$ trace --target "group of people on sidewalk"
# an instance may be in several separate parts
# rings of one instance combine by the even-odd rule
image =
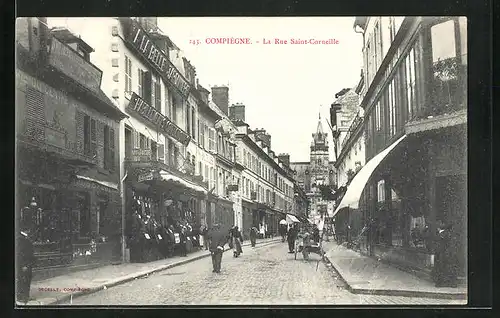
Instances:
[[[294,223],[285,233],[288,244],[289,253],[295,253],[295,241],[298,239],[302,239],[298,246],[298,252],[302,252],[304,260],[309,260],[309,253],[314,252],[319,252],[317,247],[320,243],[321,238],[319,229],[317,225],[304,225],[301,227],[298,223]]]
[[[166,224],[162,224],[153,217],[149,215],[145,215],[135,212],[132,217],[131,232],[128,238],[128,245],[130,248],[130,262],[148,262],[172,257],[176,254],[187,257],[187,253],[192,250],[200,250],[202,246],[200,237],[203,230],[200,226],[195,226],[185,220],[175,220],[169,217]]]

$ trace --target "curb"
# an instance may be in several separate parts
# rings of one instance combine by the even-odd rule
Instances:
[[[407,290],[383,289],[357,288],[350,283],[348,277],[340,268],[340,266],[333,261],[332,262],[326,253],[324,258],[327,263],[331,264],[331,265],[339,275],[341,280],[347,285],[347,289],[354,294],[379,295],[392,296],[415,297],[430,298],[439,299],[462,300],[467,300],[467,294],[459,292],[455,293],[451,293],[445,292],[442,293],[438,292]]]
[[[44,301],[43,299],[34,301],[40,304],[34,304],[22,305],[22,307],[43,306],[56,305],[74,298],[90,294],[131,281],[135,279],[141,278],[149,275],[155,273],[179,266],[210,256],[209,252],[203,254],[176,262],[160,266],[160,267],[132,274],[115,279],[105,284],[79,291],[67,294],[57,298],[50,298]],[[264,242],[257,242],[256,247],[261,247],[281,242],[281,239],[277,239]],[[243,243],[242,247],[251,245],[249,243]],[[230,250],[231,249],[225,249],[224,253]]]

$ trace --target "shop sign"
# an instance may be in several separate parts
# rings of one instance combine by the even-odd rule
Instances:
[[[151,159],[151,155],[152,153],[150,149],[145,149],[136,148],[132,149],[132,157],[134,161],[150,161]]]
[[[239,187],[238,188],[238,184],[233,184],[235,185],[228,185],[227,187],[227,191],[238,191]]]
[[[140,115],[145,119],[155,126],[160,130],[185,145],[189,144],[190,136],[166,117],[153,107],[147,103],[135,93],[133,93],[130,99],[130,101],[127,107],[127,111],[132,111]]]
[[[167,56],[156,46],[147,33],[137,22],[130,20],[131,24],[128,32],[125,33],[125,40],[130,43],[139,51],[141,55],[153,65],[161,75],[165,79],[178,89],[181,94],[185,97],[189,96],[190,88],[190,84],[169,60]]]
[[[92,91],[98,91],[100,87],[102,75],[102,71],[86,60],[80,55],[68,46],[53,37],[51,41],[49,59],[49,64],[87,88]]]
[[[138,182],[140,182],[149,181],[154,179],[154,175],[153,172],[148,172],[146,173],[145,173],[138,175]]]

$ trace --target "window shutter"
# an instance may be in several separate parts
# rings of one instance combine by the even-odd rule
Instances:
[[[152,98],[152,76],[151,72],[147,71],[142,74],[144,74],[143,91],[143,98],[150,106],[154,106],[152,104],[151,96]]]
[[[76,127],[76,152],[80,154],[83,154],[84,150],[84,113],[80,112],[81,111],[76,111],[75,117]]]
[[[161,86],[160,81],[158,78],[157,81],[155,83],[155,108],[159,111],[161,112]]]
[[[109,131],[109,152],[110,152],[109,156],[110,166],[109,164],[110,170],[115,170],[115,133],[113,128],[110,128]]]
[[[97,156],[97,124],[95,119],[91,119],[90,136],[91,134],[91,156]]]
[[[43,93],[27,85],[26,96],[26,123],[27,135],[31,136],[39,141],[45,141],[45,132],[44,128],[39,124],[45,121],[45,116],[44,95]]]

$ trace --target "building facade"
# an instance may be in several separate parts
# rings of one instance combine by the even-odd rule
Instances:
[[[362,194],[359,209],[348,213],[340,209],[337,219],[341,223],[350,224],[354,237],[358,237],[361,252],[430,274],[433,264],[432,234],[436,231],[437,219],[453,225],[454,239],[457,243],[455,253],[459,269],[464,277],[466,272],[467,204],[466,166],[467,136],[466,126],[467,120],[467,51],[466,18],[458,17],[435,18],[409,17],[400,18],[386,17],[356,18],[355,26],[364,36],[365,78],[366,92],[360,105],[365,111],[363,124],[365,132],[366,162],[370,161],[388,147],[392,149],[374,171]],[[369,231],[362,231],[369,224]]]
[[[365,139],[363,125],[363,109],[359,107],[359,93],[364,92],[364,80],[362,75],[359,85],[354,89],[350,89],[346,94],[338,95],[342,92],[337,93],[338,98],[332,105],[331,111],[335,112],[331,119],[334,132],[334,142],[337,149],[337,157],[335,163],[337,174],[337,185],[342,186],[348,185],[350,181],[365,163]]]
[[[292,162],[291,164],[298,186],[301,187],[306,194],[310,203],[308,217],[317,224],[320,220],[333,214],[333,204],[323,199],[320,188],[322,186],[336,186],[336,172],[334,162],[329,160],[330,152],[328,141],[328,134],[324,132],[321,117],[319,117],[316,132],[312,134],[312,140],[310,148],[310,162]]]
[[[240,116],[234,122],[238,129],[236,136],[236,162],[244,168],[241,173],[240,183],[242,208],[242,224],[243,234],[248,237],[251,226],[256,226],[261,232],[263,236],[277,235],[279,221],[285,218],[287,213],[296,214],[294,200],[294,181],[289,163],[289,155],[285,154],[277,156],[271,149],[271,136],[262,129],[251,130]],[[239,114],[244,114],[243,105],[237,105],[240,110]]]
[[[16,204],[17,227],[28,228],[34,244],[36,263],[34,273],[35,279],[43,279],[70,269],[80,269],[120,261],[122,229],[119,178],[119,124],[126,115],[101,91],[102,70],[89,61],[93,48],[84,41],[68,31],[47,28],[47,19],[34,17],[16,20]]]

